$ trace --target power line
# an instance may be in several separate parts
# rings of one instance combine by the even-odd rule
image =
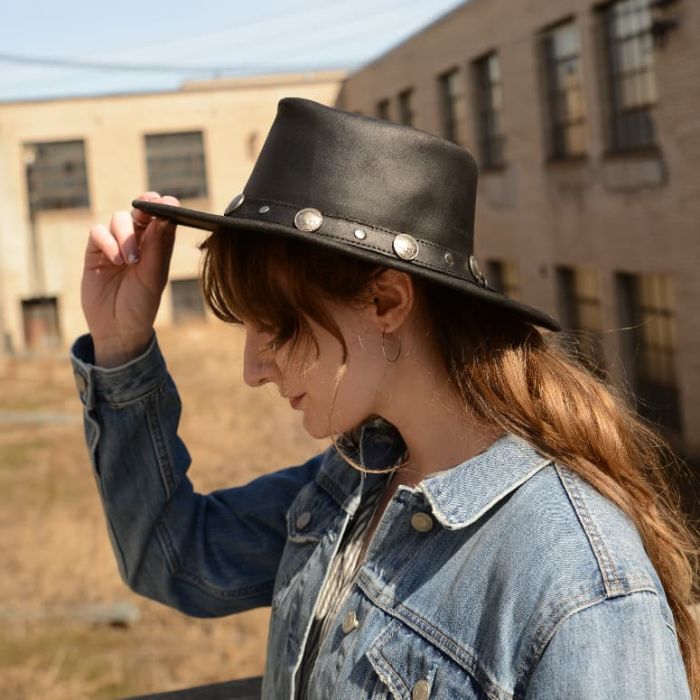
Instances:
[[[203,75],[249,72],[277,72],[288,70],[287,66],[277,63],[266,64],[254,63],[243,63],[235,65],[189,65],[104,61],[20,54],[0,52],[0,62],[21,65],[109,72],[138,72]],[[263,32],[261,36],[249,35],[250,28],[264,24],[258,20],[231,28],[231,33],[246,38],[237,40],[238,47],[272,40],[290,35],[299,41],[298,45],[293,44],[287,49],[291,54],[305,48],[315,52],[329,45],[339,46],[345,43],[332,36],[317,35],[311,42],[304,36],[292,30],[289,25],[282,30],[278,24],[272,32]],[[399,0],[379,7],[377,13],[372,17],[342,14],[328,17],[333,21],[318,25],[308,19],[325,14],[329,7],[315,8],[310,12],[292,15],[297,22],[301,21],[308,31],[321,30],[323,26],[346,30],[355,23],[375,23],[380,19],[393,19],[392,12],[395,8],[398,14],[405,14],[406,5],[413,5],[417,0]],[[376,29],[346,33],[346,43],[360,43],[365,37],[379,34]],[[194,36],[182,37],[183,42],[225,36],[225,31],[219,30],[214,32],[207,32],[201,37]],[[148,48],[173,43],[172,38],[149,44]],[[295,65],[294,70],[303,70]],[[319,43],[318,38],[325,40]]]
[[[50,57],[42,57],[0,53],[0,62],[58,68],[84,69],[111,72],[123,72],[184,73],[224,73],[254,70],[259,70],[264,67],[259,64],[248,64],[211,66],[120,63],[100,62]],[[266,68],[273,70],[279,69],[281,67],[271,65]]]

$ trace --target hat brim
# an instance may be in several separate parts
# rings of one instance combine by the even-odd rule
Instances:
[[[159,218],[163,218],[183,226],[211,231],[215,231],[222,227],[242,231],[257,231],[282,235],[330,248],[357,258],[398,269],[471,295],[517,314],[534,324],[555,331],[561,331],[561,325],[554,319],[540,310],[512,299],[495,290],[477,285],[467,280],[459,278],[414,265],[401,259],[334,239],[321,237],[316,234],[268,221],[252,220],[245,218],[238,218],[233,214],[219,215],[171,205],[137,199],[132,202],[133,207]]]

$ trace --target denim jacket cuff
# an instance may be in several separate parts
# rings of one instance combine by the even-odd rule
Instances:
[[[89,333],[79,336],[70,348],[70,357],[80,399],[86,409],[91,410],[99,401],[115,404],[124,404],[137,400],[157,387],[167,378],[167,367],[159,347],[155,329],[149,345],[142,354],[122,365],[110,368],[95,366],[95,360],[93,339]]]

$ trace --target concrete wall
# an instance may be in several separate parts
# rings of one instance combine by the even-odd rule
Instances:
[[[276,111],[277,101],[285,96],[298,95],[333,105],[344,73],[332,72],[314,74],[273,76],[186,84],[176,92],[21,102],[0,104],[0,317],[0,349],[10,344],[16,353],[25,350],[21,300],[38,295],[58,297],[60,329],[63,347],[87,330],[80,306],[80,285],[84,253],[91,225],[98,222],[108,223],[114,210],[131,208],[130,201],[148,189],[144,134],[175,131],[203,130],[208,198],[183,200],[185,206],[221,213],[234,195],[242,190]],[[23,152],[24,143],[84,139],[90,202],[90,207],[37,212],[35,225],[40,268],[44,270],[45,285],[32,278],[31,233]],[[171,268],[171,279],[197,277],[200,255],[194,246],[208,234],[202,230],[179,228]],[[172,312],[167,288],[155,324],[170,323]],[[251,137],[257,145],[251,151]]]

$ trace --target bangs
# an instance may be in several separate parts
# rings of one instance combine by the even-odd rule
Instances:
[[[332,302],[359,301],[376,266],[321,246],[279,235],[242,230],[231,230],[221,227],[197,246],[203,253],[202,284],[205,300],[218,319],[231,324],[247,323],[259,330],[274,335],[269,345],[278,348],[290,342],[294,351],[302,340],[311,340],[318,347],[307,319],[312,319],[333,334],[343,346],[344,356],[346,352],[345,342],[328,306]]]

